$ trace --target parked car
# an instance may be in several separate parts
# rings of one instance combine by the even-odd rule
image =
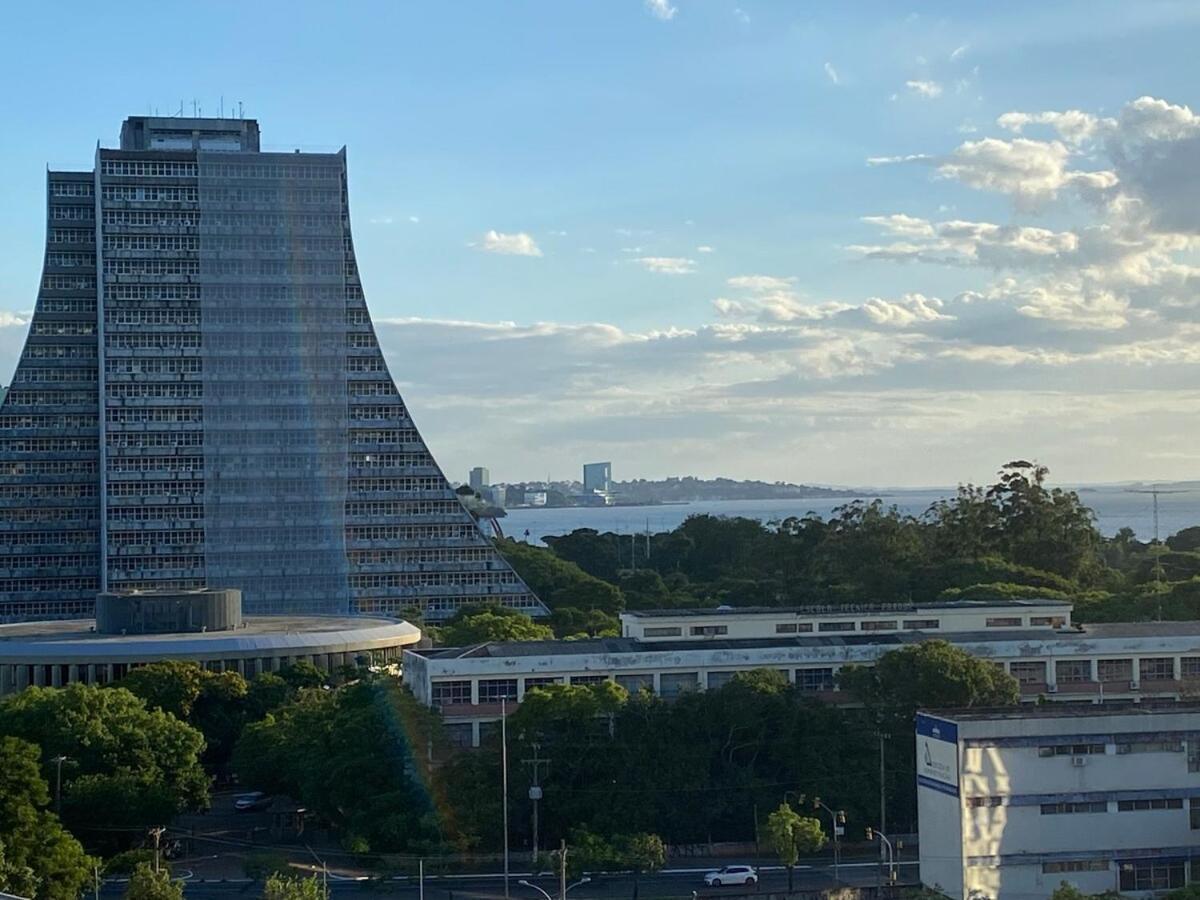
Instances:
[[[744,865],[731,865],[705,874],[705,885],[712,887],[719,887],[725,885],[752,885],[757,883],[757,872],[752,866]]]
[[[269,809],[274,799],[262,792],[252,792],[246,794],[240,795],[235,798],[234,806],[237,811],[255,811]]]

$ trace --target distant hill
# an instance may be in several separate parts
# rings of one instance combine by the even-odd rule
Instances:
[[[726,478],[702,479],[688,476],[654,480],[639,479],[613,483],[612,490],[618,504],[634,504],[728,500],[754,500],[857,496],[857,492],[782,482],[772,483],[754,480],[737,480]]]

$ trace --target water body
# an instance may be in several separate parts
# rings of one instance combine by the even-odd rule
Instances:
[[[521,539],[527,531],[530,542],[541,543],[542,536],[564,534],[578,528],[591,528],[601,532],[629,533],[650,531],[654,533],[673,530],[689,516],[702,514],[751,518],[767,522],[813,513],[827,518],[835,508],[851,501],[847,497],[798,499],[706,501],[674,505],[635,507],[587,507],[548,509],[512,509],[499,521],[506,535]],[[1095,512],[1098,529],[1106,535],[1113,535],[1123,527],[1131,527],[1140,540],[1151,540],[1154,535],[1152,496],[1105,488],[1080,492],[1081,501]],[[1164,538],[1186,527],[1200,524],[1200,491],[1159,495],[1159,533]],[[879,496],[886,504],[895,506],[901,513],[918,516],[936,501],[953,495],[953,490],[935,491],[904,491]],[[873,499],[875,495],[864,495],[863,499]]]

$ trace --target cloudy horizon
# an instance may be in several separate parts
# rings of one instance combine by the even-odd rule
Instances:
[[[250,111],[272,132],[349,143],[356,249],[380,343],[415,420],[451,479],[486,464],[496,480],[577,477],[582,462],[610,458],[618,479],[688,474],[827,484],[921,486],[987,481],[1010,458],[1034,458],[1050,467],[1055,482],[1082,483],[1200,479],[1200,117],[1186,66],[1168,52],[1197,36],[1200,17],[1177,3],[1148,3],[1136,12],[1108,3],[1075,35],[1064,11],[1020,21],[1033,6],[972,16],[948,6],[924,18],[872,4],[879,20],[852,41],[862,13],[795,16],[779,3],[728,5],[629,1],[621,12],[556,10],[550,28],[602,30],[577,65],[615,77],[606,92],[581,93],[579,116],[601,117],[611,134],[599,148],[566,146],[552,122],[526,134],[493,135],[487,114],[438,140],[347,127],[346,112],[299,117],[291,102],[269,92]],[[8,383],[28,327],[40,262],[44,198],[33,183],[14,189],[0,224],[9,254],[0,266],[0,383]],[[8,161],[9,178],[37,182],[36,158],[85,168],[90,153],[79,132],[113,133],[127,110],[108,85],[108,102],[74,128],[32,129]],[[506,98],[517,124],[544,114],[559,87],[528,84],[516,59],[497,70],[488,96]],[[708,54],[748,67],[706,77],[707,98],[682,97]],[[419,106],[407,126],[415,136],[436,132],[446,113]],[[468,105],[478,83],[429,88]],[[1073,67],[1105,66],[1120,74],[1091,85]],[[630,38],[627,66],[617,75],[617,24]],[[772,121],[758,90],[776,99],[799,93]],[[532,27],[535,4],[518,9],[505,28]],[[870,48],[900,34],[905,48],[873,59]],[[644,89],[662,99],[657,119],[644,103]],[[642,134],[646,158],[628,156]],[[485,178],[504,186],[470,191]],[[659,135],[657,122],[686,134]]]

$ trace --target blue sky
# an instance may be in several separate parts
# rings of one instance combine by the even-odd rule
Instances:
[[[691,473],[839,483],[925,484],[986,477],[1010,456],[1037,456],[1065,481],[1200,477],[1200,371],[1192,221],[1169,206],[1190,172],[1174,163],[1200,144],[1200,123],[1193,122],[1200,10],[1194,3],[821,3],[702,0],[495,3],[293,3],[117,4],[71,12],[33,7],[0,35],[0,72],[10,127],[0,148],[8,177],[0,215],[0,383],[8,380],[33,303],[43,243],[44,167],[88,168],[96,140],[112,146],[124,115],[244,104],[271,149],[348,147],[355,237],[367,295],[396,379],[449,474],[483,462],[501,479],[573,474],[587,458],[613,458],[616,477]]]

